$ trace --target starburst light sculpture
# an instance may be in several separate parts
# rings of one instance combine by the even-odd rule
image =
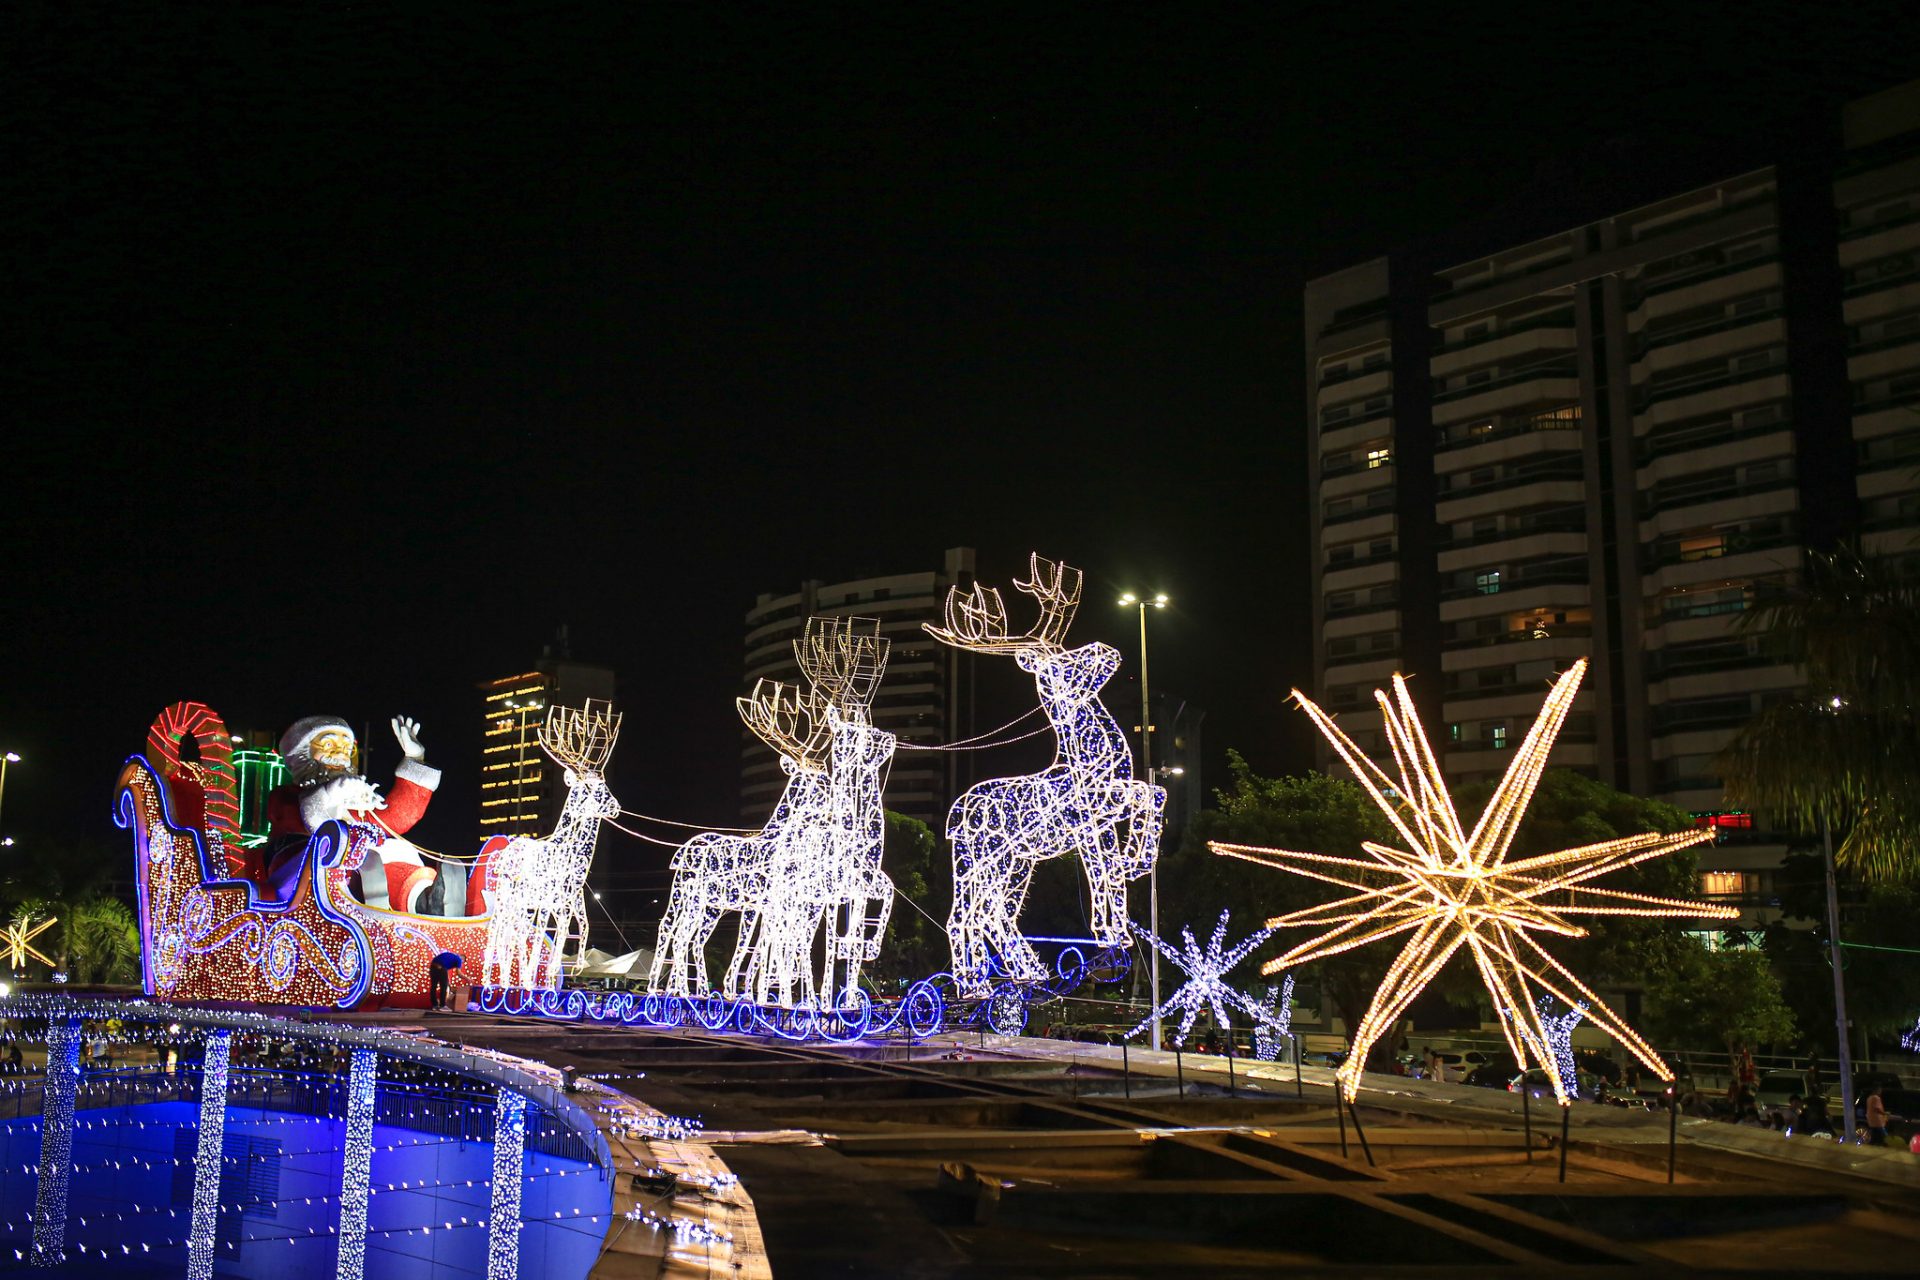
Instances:
[[[57,923],[57,916],[36,921],[31,912],[19,911],[14,917],[0,937],[0,950],[4,950],[14,973],[22,970],[30,959],[52,967],[55,962],[32,945],[32,941]]]
[[[1317,927],[1325,930],[1265,964],[1268,974],[1385,939],[1409,934],[1352,1036],[1351,1051],[1336,1075],[1351,1100],[1369,1051],[1458,950],[1468,950],[1497,1008],[1514,1011],[1502,1028],[1517,1062],[1540,1064],[1563,1104],[1570,1095],[1558,1063],[1535,1047],[1548,1042],[1535,1002],[1538,991],[1573,1006],[1585,1003],[1589,1016],[1664,1081],[1674,1078],[1669,1066],[1584,983],[1533,939],[1536,932],[1576,938],[1588,932],[1569,917],[1616,915],[1734,919],[1732,907],[1589,886],[1598,877],[1713,838],[1710,830],[1637,835],[1511,861],[1506,856],[1587,668],[1582,658],[1556,681],[1536,721],[1472,831],[1464,831],[1402,676],[1393,677],[1393,696],[1375,691],[1398,778],[1391,778],[1360,751],[1323,710],[1296,690],[1292,694],[1405,840],[1404,848],[1365,842],[1366,859],[1212,842],[1214,852],[1270,865],[1347,889],[1349,896],[1274,918],[1270,927]]]
[[[1126,1035],[1131,1038],[1144,1032],[1156,1019],[1181,1011],[1181,1022],[1172,1039],[1176,1045],[1182,1045],[1202,1008],[1211,1008],[1216,1024],[1225,1031],[1231,1029],[1228,1007],[1239,1009],[1260,1026],[1269,1014],[1257,1004],[1225,983],[1224,977],[1275,931],[1272,925],[1260,929],[1229,951],[1222,951],[1231,912],[1223,911],[1204,951],[1198,946],[1190,927],[1182,927],[1183,946],[1177,951],[1143,928],[1136,933],[1188,976],[1188,980]]]

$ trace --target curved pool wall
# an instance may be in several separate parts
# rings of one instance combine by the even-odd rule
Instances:
[[[612,1154],[592,1117],[559,1090],[511,1066],[391,1032],[135,1003],[0,1001],[8,1041],[47,1049],[46,1068],[4,1077],[0,1090],[0,1270],[52,1268],[59,1274],[211,1277],[388,1277],[435,1280],[583,1277],[600,1255],[613,1211]],[[293,1043],[300,1062],[260,1060],[267,1043]],[[82,1054],[104,1047],[123,1061],[110,1069]],[[109,1017],[120,1024],[117,1038],[104,1038]],[[128,1054],[157,1060],[125,1066]]]

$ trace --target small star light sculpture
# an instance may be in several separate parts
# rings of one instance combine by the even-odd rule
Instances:
[[[1261,972],[1270,974],[1387,938],[1409,934],[1352,1036],[1351,1052],[1337,1074],[1350,1100],[1357,1094],[1360,1072],[1373,1044],[1388,1031],[1457,951],[1467,948],[1497,1008],[1513,1012],[1501,1025],[1517,1063],[1537,1062],[1565,1104],[1571,1089],[1553,1055],[1535,1048],[1549,1043],[1536,1006],[1535,990],[1578,1007],[1664,1081],[1674,1074],[1652,1049],[1577,977],[1533,939],[1536,932],[1578,938],[1588,932],[1569,917],[1621,915],[1732,919],[1733,908],[1588,886],[1587,881],[1712,838],[1711,831],[1643,834],[1511,861],[1506,857],[1587,666],[1583,658],[1559,678],[1473,831],[1463,831],[1438,762],[1423,731],[1402,676],[1393,676],[1393,696],[1375,691],[1399,779],[1391,778],[1364,755],[1321,708],[1295,690],[1293,695],[1406,842],[1401,848],[1365,842],[1365,859],[1211,842],[1214,852],[1271,865],[1348,889],[1350,896],[1274,918],[1268,927],[1319,927],[1325,931],[1268,962]]]
[[[27,911],[16,914],[0,938],[0,951],[7,955],[12,970],[17,972],[23,969],[30,959],[51,967],[55,962],[32,945],[33,940],[51,928],[58,920],[52,917],[37,921]]]
[[[1243,1011],[1258,1024],[1265,1020],[1264,1010],[1225,983],[1223,978],[1275,930],[1271,925],[1254,933],[1227,953],[1222,951],[1230,912],[1223,911],[1204,952],[1197,944],[1190,927],[1182,927],[1183,947],[1178,952],[1144,929],[1136,931],[1173,964],[1188,975],[1188,981],[1126,1035],[1130,1039],[1141,1034],[1156,1019],[1180,1010],[1183,1016],[1172,1042],[1182,1046],[1202,1008],[1210,1006],[1217,1024],[1224,1029],[1231,1026],[1227,1011],[1228,1005]]]

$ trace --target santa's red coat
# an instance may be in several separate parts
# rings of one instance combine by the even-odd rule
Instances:
[[[400,835],[411,829],[425,813],[439,779],[439,772],[409,759],[402,762],[382,810],[348,811],[347,819]],[[301,802],[310,790],[288,782],[269,793],[267,805],[271,836],[297,836],[310,833]],[[418,897],[438,876],[433,869],[409,863],[400,866],[399,874],[386,873],[389,902],[395,910],[410,910]],[[271,882],[277,871],[269,869],[268,878]],[[384,872],[386,865],[383,857],[379,863]],[[275,867],[288,856],[282,855]]]
[[[432,789],[398,776],[386,796],[387,804],[383,809],[372,811],[349,811],[348,819],[365,824],[381,826],[395,834],[403,834],[415,825],[424,814],[433,794]],[[290,782],[270,791],[267,804],[271,836],[309,834],[301,808],[301,799],[306,790]]]

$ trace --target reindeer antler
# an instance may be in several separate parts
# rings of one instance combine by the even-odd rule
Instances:
[[[613,712],[609,700],[587,699],[582,709],[575,709],[556,704],[549,707],[547,719],[539,731],[538,739],[542,747],[557,763],[580,772],[598,772],[602,770],[617,740],[623,714]]]
[[[955,647],[981,652],[1009,652],[1031,648],[1059,650],[1082,597],[1083,575],[1079,569],[1032,554],[1030,558],[1030,577],[1026,580],[1015,579],[1014,587],[1038,600],[1042,614],[1032,630],[1013,637],[1007,631],[1005,604],[998,589],[976,585],[969,594],[954,586],[946,599],[946,627],[923,624],[932,636]]]
[[[743,721],[752,732],[775,751],[795,761],[798,766],[814,772],[824,772],[827,766],[826,752],[830,728],[827,716],[827,698],[816,690],[804,690],[775,681],[763,679],[757,682],[750,696],[736,699],[736,706]]]
[[[880,621],[871,617],[810,617],[802,637],[794,642],[795,658],[808,679],[842,711],[864,711],[871,703],[890,656],[891,641],[880,636]]]

